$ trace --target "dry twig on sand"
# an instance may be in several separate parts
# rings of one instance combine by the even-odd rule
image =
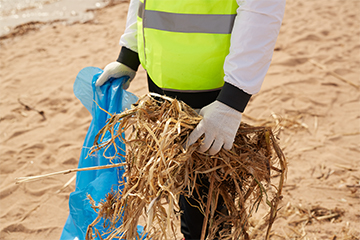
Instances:
[[[179,211],[178,198],[181,194],[190,198],[193,192],[198,191],[199,184],[197,180],[201,174],[209,179],[210,185],[207,202],[200,200],[200,210],[209,221],[207,239],[213,239],[220,226],[231,226],[220,231],[221,239],[248,239],[249,219],[261,203],[267,203],[269,210],[266,221],[268,227],[266,238],[270,236],[271,227],[276,217],[286,172],[286,161],[270,128],[264,127],[253,127],[242,123],[237,133],[233,148],[229,151],[223,149],[214,156],[197,152],[197,147],[201,144],[201,140],[186,149],[184,147],[187,137],[202,118],[195,111],[184,103],[167,97],[153,94],[149,94],[140,98],[133,108],[120,114],[112,115],[105,127],[98,133],[93,151],[115,145],[115,139],[120,138],[127,145],[127,153],[125,157],[127,169],[123,177],[123,189],[118,192],[109,194],[104,201],[98,204],[91,201],[99,216],[88,228],[87,240],[93,239],[100,234],[94,226],[102,217],[109,226],[108,232],[103,234],[103,239],[139,239],[136,229],[140,217],[144,216],[146,220],[145,230],[148,239],[174,239],[176,228],[174,221],[178,216]],[[221,195],[229,214],[215,214],[218,200]],[[279,176],[277,185],[269,184],[273,173]],[[104,135],[110,132],[112,138],[104,143],[99,143]],[[128,131],[132,132],[123,140],[123,133]],[[123,221],[119,227],[115,227],[119,221]]]
[[[18,98],[18,102],[25,107],[25,109],[30,111],[31,110],[35,111],[42,116],[43,120],[46,120],[45,113],[44,111],[41,111],[29,106],[30,105],[28,105],[24,103],[19,99]]]
[[[327,222],[337,224],[335,223],[343,222],[342,218],[345,214],[345,210],[336,207],[333,209],[329,209],[325,207],[319,205],[315,205],[293,204],[289,202],[288,204],[279,211],[279,218],[284,219],[287,223],[282,230],[286,236],[281,236],[282,238],[287,239],[302,239],[307,235],[306,228],[307,225],[311,225],[317,223]],[[352,229],[347,227],[346,229],[344,228],[342,232],[339,232],[330,239],[357,239],[353,233]],[[309,239],[309,235],[308,237],[305,239]]]

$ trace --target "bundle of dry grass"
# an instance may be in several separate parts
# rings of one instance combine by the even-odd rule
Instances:
[[[198,191],[199,185],[197,181],[200,175],[206,176],[210,183],[209,192],[206,202],[200,199],[200,210],[205,217],[203,228],[202,240],[207,230],[207,239],[213,239],[220,225],[227,226],[220,233],[222,239],[248,239],[248,220],[261,202],[268,204],[269,212],[267,219],[268,228],[266,238],[270,237],[270,229],[275,219],[286,172],[286,161],[269,127],[253,127],[242,123],[237,133],[233,148],[229,151],[223,149],[213,157],[196,151],[197,147],[201,144],[201,140],[186,149],[184,147],[187,137],[202,118],[195,111],[184,103],[164,96],[151,94],[141,97],[131,110],[112,116],[106,126],[99,132],[93,151],[111,146],[115,143],[115,139],[120,138],[126,143],[127,153],[125,157],[127,166],[123,182],[123,191],[109,194],[104,201],[97,205],[92,201],[94,209],[98,212],[99,216],[88,228],[87,236],[88,240],[101,235],[107,239],[139,239],[136,228],[141,217],[146,219],[145,231],[147,239],[174,239],[177,226],[174,223],[179,214],[178,198],[180,194],[191,197],[192,193]],[[93,226],[103,217],[109,224],[108,232],[100,234]],[[228,214],[215,214],[217,203],[220,196],[224,199]],[[110,132],[112,137],[109,142],[98,144],[105,132]],[[274,173],[279,176],[277,186],[268,183]],[[119,228],[114,226],[118,221],[123,221]],[[121,138],[126,131],[128,135],[125,140]]]

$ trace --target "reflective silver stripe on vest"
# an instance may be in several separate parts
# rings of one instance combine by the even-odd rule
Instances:
[[[236,14],[227,15],[209,14],[179,14],[164,12],[149,10],[144,10],[144,4],[140,2],[138,14],[140,18],[144,17],[143,22],[143,27],[148,28],[161,30],[173,32],[196,33],[231,34]]]

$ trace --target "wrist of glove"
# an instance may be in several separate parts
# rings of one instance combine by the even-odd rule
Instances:
[[[100,75],[95,84],[95,86],[101,86],[107,81],[111,78],[119,78],[124,76],[128,76],[129,78],[123,85],[123,89],[125,89],[125,90],[129,87],[130,83],[134,78],[136,74],[136,72],[130,68],[123,64],[118,62],[111,62],[104,68],[104,72]]]
[[[212,103],[204,107],[200,110],[200,114],[203,118],[192,132],[189,137],[187,141],[187,146],[191,145],[197,141],[202,135],[206,135],[201,145],[197,151],[206,152],[208,149],[210,155],[214,155],[220,151],[222,147],[227,150],[231,150],[238,129],[241,123],[242,113],[232,108],[221,102],[216,100]]]

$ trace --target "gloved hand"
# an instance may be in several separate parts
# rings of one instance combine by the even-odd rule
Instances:
[[[203,134],[205,134],[205,138],[202,144],[197,151],[206,152],[210,147],[209,154],[214,155],[220,151],[222,147],[227,150],[231,150],[238,128],[239,128],[242,116],[242,113],[232,108],[221,102],[216,100],[212,103],[204,107],[200,110],[200,114],[203,118],[192,132],[189,137],[187,141],[187,146],[189,146],[196,142]]]
[[[95,84],[95,86],[100,86],[104,84],[105,82],[111,78],[119,78],[123,76],[129,76],[129,78],[123,85],[123,89],[125,89],[126,90],[129,86],[131,81],[132,81],[136,74],[136,72],[130,68],[123,64],[116,61],[108,64],[104,69],[104,71],[97,80]]]

